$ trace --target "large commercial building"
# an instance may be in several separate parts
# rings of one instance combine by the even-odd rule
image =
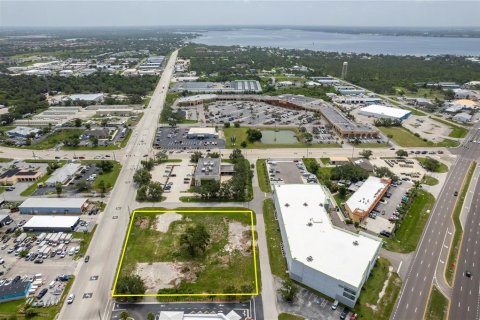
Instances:
[[[35,232],[72,232],[78,224],[80,220],[79,217],[71,216],[53,216],[50,215],[46,216],[35,216],[30,219],[23,227],[24,231]]]
[[[354,221],[360,221],[367,217],[368,215],[378,203],[389,188],[391,181],[389,178],[381,178],[370,176],[350,198],[345,202],[345,208],[350,217]]]
[[[31,282],[27,280],[23,280],[19,280],[10,282],[9,284],[5,284],[0,287],[0,303],[4,303],[4,302],[22,299],[25,299],[28,295],[31,286]]]
[[[187,134],[187,138],[190,139],[201,139],[212,138],[216,138],[218,137],[218,133],[217,133],[215,128],[213,127],[193,127],[191,128],[190,128]]]
[[[89,103],[93,103],[102,101],[104,97],[104,94],[102,93],[96,93],[92,94],[73,94],[67,97],[66,99],[73,101],[84,101]]]
[[[27,198],[19,207],[20,213],[23,214],[80,214],[84,212],[88,206],[88,198]]]
[[[262,91],[261,85],[259,81],[253,80],[236,80],[232,81],[223,83],[217,82],[178,82],[173,85],[171,90],[175,92],[180,92],[185,91],[197,93],[257,93]]]
[[[6,134],[10,137],[15,138],[13,137],[20,138],[26,138],[32,135],[35,137],[40,133],[40,129],[29,127],[17,126],[17,127],[13,129],[6,132]]]
[[[51,175],[46,181],[45,184],[48,186],[54,186],[58,183],[61,183],[63,185],[70,181],[70,180],[74,178],[75,174],[81,170],[82,166],[80,163],[76,163],[72,162],[68,163],[61,167],[55,170]]]
[[[411,115],[411,111],[403,109],[384,106],[384,105],[373,104],[366,107],[360,109],[359,114],[370,117],[387,119],[385,118],[402,121],[406,119]]]
[[[363,286],[375,264],[381,245],[381,239],[362,233],[358,234],[333,226],[328,213],[331,209],[330,198],[326,189],[320,185],[296,184],[287,184],[274,186],[274,201],[289,273],[291,278],[332,298],[349,307],[354,307]]]
[[[220,162],[221,162],[220,158],[200,158],[196,167],[194,175],[195,185],[200,186],[205,181],[215,181],[219,182],[221,173],[220,168]]]

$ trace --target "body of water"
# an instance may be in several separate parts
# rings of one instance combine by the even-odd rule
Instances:
[[[276,47],[290,49],[306,49],[320,51],[355,53],[383,54],[398,55],[438,55],[447,54],[471,56],[480,56],[480,38],[459,38],[407,36],[391,36],[368,34],[348,34],[298,30],[294,29],[277,29],[273,30],[257,29],[235,29],[222,31],[208,31],[199,37],[192,40],[192,42],[209,45],[223,45],[228,46],[232,45],[266,47]]]

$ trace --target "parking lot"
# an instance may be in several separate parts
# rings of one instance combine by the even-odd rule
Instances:
[[[300,315],[306,319],[325,320],[333,320],[339,319],[340,315],[343,310],[343,306],[338,306],[336,310],[332,310],[333,301],[329,300],[317,295],[311,291],[305,288],[299,287],[299,290],[296,296],[296,300],[292,303],[285,302],[281,295],[277,293],[277,304],[280,312],[282,312]],[[276,287],[280,288],[281,285],[277,279],[276,283]],[[349,318],[351,314],[346,318],[349,319]]]
[[[301,160],[293,160],[295,161],[287,160],[284,161],[280,160],[268,160],[266,165],[271,185],[290,184],[317,183],[319,182],[316,177],[308,172],[305,167]]]
[[[166,197],[165,202],[178,202],[180,197],[185,196],[191,196],[192,194],[188,192],[195,168],[196,167],[187,160],[183,160],[182,162],[168,163],[164,163],[156,166],[152,171],[152,180],[160,182],[165,187],[163,196]]]
[[[189,128],[181,128],[159,127],[157,131],[154,143],[154,147],[161,149],[186,150],[207,149],[225,149],[225,140],[218,138],[190,139],[186,137],[189,130]]]
[[[425,169],[421,166],[417,160],[413,158],[401,159],[382,159],[378,158],[369,160],[371,164],[377,167],[386,167],[396,175],[402,180],[407,181],[417,181],[421,180],[423,176],[427,173]]]
[[[306,111],[294,110],[273,106],[262,102],[246,101],[216,101],[205,106],[205,118],[207,123],[214,124],[221,124],[229,122],[233,123],[238,122],[247,125],[281,125],[296,126],[308,124],[321,124],[320,120],[314,117],[314,113]]]
[[[400,180],[397,184],[392,184],[387,192],[391,197],[384,196],[382,200],[377,205],[372,212],[369,217],[366,218],[364,225],[368,231],[378,234],[383,231],[391,232],[394,228],[396,219],[394,215],[398,206],[402,203],[402,199],[406,194],[408,190],[412,187],[413,183],[409,182],[404,182]]]

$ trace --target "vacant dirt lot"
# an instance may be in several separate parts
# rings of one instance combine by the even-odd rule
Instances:
[[[167,213],[160,214],[156,216],[156,219],[155,230],[161,232],[166,233],[168,230],[171,223],[182,219],[182,215],[179,214],[174,212],[165,212]]]
[[[134,273],[142,278],[147,288],[146,293],[157,293],[159,289],[169,288],[173,288],[180,282],[182,278],[182,274],[181,270],[184,266],[180,263],[166,262],[157,262],[152,264],[144,263],[137,263]]]

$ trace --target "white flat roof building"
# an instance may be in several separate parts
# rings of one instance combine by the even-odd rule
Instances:
[[[72,231],[79,222],[79,217],[67,216],[33,216],[23,227],[24,230],[41,231],[49,230],[54,231]]]
[[[90,102],[95,101],[100,101],[103,99],[104,95],[103,93],[96,93],[92,94],[73,94],[67,97],[72,101],[79,100]]]
[[[373,209],[388,189],[390,184],[391,180],[387,178],[380,178],[372,176],[369,176],[356,192],[345,202],[345,207],[350,216],[352,220],[356,221],[364,219]]]
[[[213,127],[192,127],[194,128],[190,128],[187,134],[187,138],[211,138],[218,137],[218,133],[217,133],[215,128]]]
[[[288,184],[274,186],[274,195],[275,205],[289,272],[291,278],[331,297],[350,307],[354,306],[360,294],[361,289],[375,263],[381,244],[380,239],[362,233],[356,234],[333,226],[327,211],[331,208],[330,198],[326,189],[320,185],[298,184]]]
[[[383,105],[373,104],[360,109],[359,114],[367,116],[372,116],[376,118],[389,118],[393,119],[402,120],[407,119],[411,115],[411,111],[398,108],[388,107]]]
[[[54,186],[57,182],[64,184],[69,180],[79,171],[81,167],[81,163],[68,163],[63,166],[55,170],[52,174],[46,181],[46,185]]]

